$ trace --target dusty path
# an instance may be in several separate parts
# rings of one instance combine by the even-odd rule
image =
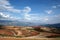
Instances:
[[[60,38],[11,38],[5,37],[7,38],[0,38],[0,40],[60,40]]]

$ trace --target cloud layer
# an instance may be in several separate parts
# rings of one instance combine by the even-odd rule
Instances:
[[[58,16],[59,15],[49,16],[49,15],[52,15],[54,12],[55,9],[60,8],[60,5],[53,5],[53,6],[51,6],[52,9],[48,9],[48,10],[46,10],[44,9],[44,12],[42,12],[44,15],[41,15],[41,13],[36,13],[36,14],[35,13],[30,13],[32,10],[30,6],[25,6],[22,10],[21,9],[16,9],[16,8],[14,8],[14,6],[12,6],[12,4],[10,4],[9,0],[0,0],[0,20],[3,19],[5,20],[6,19],[6,20],[25,20],[25,21],[32,21],[32,22],[34,21],[34,22],[45,22],[48,23],[49,22],[50,23],[51,21],[56,21],[57,19],[54,20],[54,18],[60,17],[60,15]],[[13,13],[20,15],[22,14],[23,17],[20,16],[20,17],[11,16],[9,13],[8,14],[5,14],[5,13],[7,11],[7,12],[11,12],[11,15]],[[57,22],[59,21],[60,19],[58,18],[59,19]],[[45,16],[45,14],[48,14]],[[54,10],[53,9],[54,9]],[[48,15],[48,16],[47,16]],[[47,17],[46,16],[47,16]]]
[[[0,0],[0,16],[5,17],[13,18],[14,17],[9,17],[9,15],[4,15],[4,13],[2,12],[6,11],[15,13],[19,13],[19,14],[23,13],[24,19],[28,19],[28,16],[26,16],[30,14],[28,14],[31,10],[32,9],[28,6],[24,7],[23,10],[17,9],[16,9],[12,6],[11,5],[8,0]]]

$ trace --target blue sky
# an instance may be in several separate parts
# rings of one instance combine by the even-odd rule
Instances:
[[[21,21],[25,21],[28,22],[26,21],[30,22],[43,23],[52,24],[56,23],[60,23],[60,0],[0,0],[0,20],[14,20]]]

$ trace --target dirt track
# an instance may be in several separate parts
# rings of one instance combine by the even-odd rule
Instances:
[[[27,38],[10,38],[6,37],[8,38],[0,38],[0,40],[60,40],[60,38],[29,38],[31,39]]]

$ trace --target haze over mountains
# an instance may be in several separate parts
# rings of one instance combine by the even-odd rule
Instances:
[[[16,21],[8,20],[0,20],[0,25],[7,25],[18,26],[39,26],[43,25],[41,26],[53,27],[60,27],[60,23],[52,24],[40,23],[29,22],[19,21],[14,20]]]
[[[0,20],[0,25],[9,25],[20,26],[33,26],[40,25],[38,23],[26,22],[22,21],[18,21],[14,20],[16,21],[8,20]]]

